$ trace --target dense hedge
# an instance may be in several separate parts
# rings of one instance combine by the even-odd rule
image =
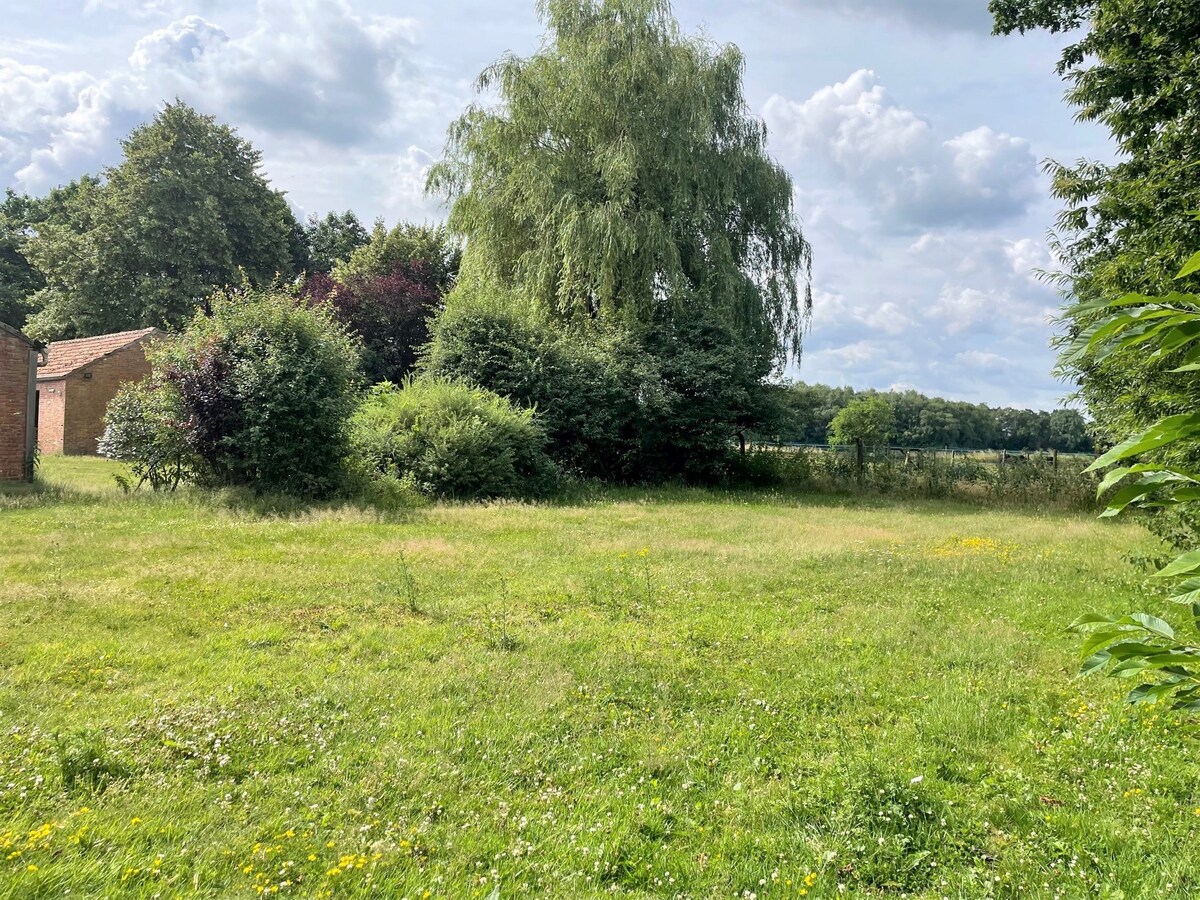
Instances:
[[[521,314],[511,305],[451,302],[435,323],[422,366],[433,375],[462,379],[498,393],[525,408],[536,409],[547,434],[549,453],[568,473],[618,482],[650,482],[678,478],[709,483],[727,476],[734,464],[739,432],[761,421],[769,405],[763,379],[770,362],[746,351],[731,328],[704,314],[629,330],[616,327],[570,329]]]
[[[425,377],[407,380],[401,387],[386,383],[375,387],[353,417],[351,429],[352,458],[374,474],[410,479],[423,494],[464,500],[543,495],[554,488],[556,469],[545,451],[545,436],[532,410],[520,409],[493,392],[449,379]]]

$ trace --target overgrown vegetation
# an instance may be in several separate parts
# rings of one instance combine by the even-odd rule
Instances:
[[[1166,699],[1176,708],[1200,712],[1200,552],[1193,541],[1188,550],[1157,571],[1154,577],[1171,586],[1170,601],[1187,608],[1187,627],[1179,632],[1162,618],[1142,612],[1118,616],[1090,614],[1076,621],[1075,628],[1089,635],[1084,647],[1084,672],[1102,671],[1138,682],[1128,697],[1132,703],[1151,703]],[[1107,515],[1115,515],[1131,507],[1193,511],[1200,498],[1200,476],[1193,468],[1200,442],[1200,413],[1193,411],[1167,417],[1132,435],[1097,460],[1092,469],[1098,470],[1122,463],[1108,472],[1100,492],[1110,492]],[[1072,353],[1081,361],[1109,354],[1117,349],[1134,350],[1152,362],[1171,366],[1170,373],[1183,375],[1200,371],[1200,296],[1174,293],[1157,299],[1134,294],[1072,312],[1095,323],[1073,346]],[[1181,280],[1200,272],[1200,255],[1195,254],[1178,276]]]
[[[154,370],[144,383],[124,387],[109,410],[102,447],[115,458],[132,461],[135,474],[158,488],[189,477],[210,485],[244,485],[266,492],[289,492],[304,496],[327,496],[339,487],[348,446],[347,423],[355,405],[359,371],[358,349],[328,307],[306,305],[284,291],[247,288],[214,296],[208,314],[198,314],[184,332],[160,342],[147,351]]]
[[[925,498],[949,498],[998,506],[1021,505],[1032,508],[1097,509],[1095,492],[1099,479],[1086,473],[1091,457],[1063,457],[1057,460],[1043,455],[920,451],[899,451],[864,447],[861,469],[855,448],[812,449],[767,447],[754,448],[738,462],[733,482],[774,488],[783,492],[815,492]]]

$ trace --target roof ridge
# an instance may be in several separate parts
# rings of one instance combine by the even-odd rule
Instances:
[[[51,346],[55,345],[81,343],[80,342],[122,337],[127,336],[147,334],[151,332],[161,332],[161,329],[152,326],[146,328],[102,334],[70,339],[65,339],[49,342]]]
[[[45,381],[63,378],[112,355],[140,344],[144,339],[159,335],[165,336],[165,332],[155,327],[146,328],[54,342],[47,349],[47,363],[39,369],[38,380]]]

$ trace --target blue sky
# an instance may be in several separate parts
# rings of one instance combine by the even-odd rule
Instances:
[[[771,128],[770,150],[792,172],[803,227],[814,247],[816,308],[798,374],[804,380],[867,388],[909,388],[971,401],[1051,408],[1070,388],[1052,379],[1051,318],[1059,300],[1032,272],[1052,265],[1044,239],[1056,213],[1039,161],[1111,155],[1102,131],[1074,123],[1054,70],[1062,36],[992,37],[984,0],[676,0],[675,11],[685,29],[739,45],[747,57],[746,100]],[[36,193],[119,160],[119,139],[175,95],[235,126],[263,152],[266,172],[302,215],[351,208],[365,219],[437,219],[445,212],[421,193],[425,171],[441,150],[446,126],[471,98],[474,75],[502,53],[536,50],[541,32],[532,0],[443,0],[439,4],[367,0],[0,0],[0,180],[18,190]]]

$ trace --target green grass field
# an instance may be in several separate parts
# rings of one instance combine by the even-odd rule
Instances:
[[[219,496],[125,496],[114,488],[107,462],[44,459],[45,490],[0,495],[0,897],[600,897],[1186,897],[1200,894],[1200,802],[1194,728],[1162,710],[1125,708],[1119,683],[1075,677],[1077,642],[1063,627],[1082,611],[1138,608],[1145,573],[1126,559],[1157,550],[1139,527],[1076,515],[989,511],[976,506],[682,491],[617,492],[577,505],[433,506],[394,516],[349,507],[275,513]]]

